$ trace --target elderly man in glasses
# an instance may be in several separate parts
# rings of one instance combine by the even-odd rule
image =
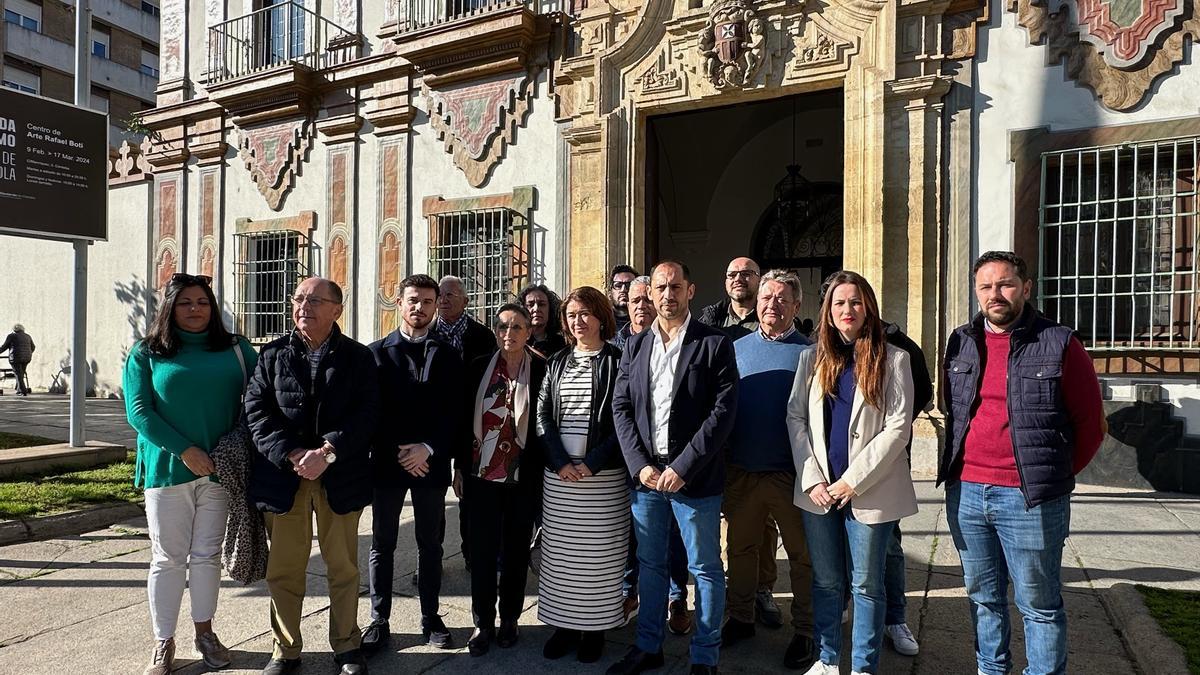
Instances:
[[[292,298],[294,330],[264,346],[245,394],[245,412],[257,452],[254,456],[247,495],[266,515],[270,544],[267,573],[274,644],[272,657],[263,675],[280,675],[298,670],[303,646],[300,631],[314,514],[321,554],[326,567],[330,602],[329,639],[342,675],[366,674],[357,619],[359,576],[357,561],[358,525],[362,509],[371,502],[371,468],[369,454],[378,404],[377,368],[369,348],[342,334],[336,323],[342,312],[342,291],[335,282],[315,277],[300,282]]]

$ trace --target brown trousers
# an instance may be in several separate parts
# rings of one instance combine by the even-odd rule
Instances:
[[[359,573],[357,557],[358,527],[361,510],[343,514],[332,512],[320,480],[301,480],[292,509],[284,514],[266,514],[266,524],[270,540],[270,549],[267,568],[267,581],[271,602],[271,621],[274,638],[273,657],[292,659],[300,657],[303,645],[300,628],[306,587],[306,572],[312,547],[312,527],[315,514],[319,547],[326,566],[330,607],[329,640],[334,653],[339,654],[359,648],[361,637],[356,617],[359,589]]]
[[[811,601],[812,573],[801,510],[793,504],[794,475],[785,472],[749,473],[731,465],[728,470],[723,502],[723,510],[728,527],[726,547],[727,567],[727,593],[726,606],[729,616],[736,620],[749,623],[755,620],[755,593],[762,585],[760,560],[765,527],[772,517],[778,527],[788,559],[793,598],[791,609],[793,627],[796,634],[812,635],[812,606]]]

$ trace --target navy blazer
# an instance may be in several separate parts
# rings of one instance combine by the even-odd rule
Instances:
[[[739,377],[732,343],[724,332],[701,323],[693,316],[683,336],[674,385],[675,390],[669,423],[668,465],[686,481],[681,494],[690,497],[708,497],[723,493],[725,474],[724,449],[735,418]],[[653,326],[629,339],[622,355],[613,398],[613,412],[616,429],[628,469],[638,489],[646,489],[637,478],[641,470],[649,465],[660,465],[653,451],[651,412],[650,360],[657,328]]]
[[[441,341],[431,332],[423,343],[408,343],[396,329],[384,338],[369,345],[378,369],[380,412],[373,441],[372,454],[375,485],[386,487],[421,484],[448,486],[451,481],[451,462],[461,451],[467,416],[461,405],[461,389],[464,381],[465,367],[457,351]],[[427,443],[433,450],[429,472],[423,478],[417,478],[404,471],[397,460],[398,444]],[[410,363],[408,350],[423,351],[426,361],[424,374],[414,371],[415,359]]]

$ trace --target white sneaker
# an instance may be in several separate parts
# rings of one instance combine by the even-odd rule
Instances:
[[[906,623],[887,625],[885,628],[885,635],[891,642],[893,647],[898,653],[908,656],[914,656],[918,654],[919,650],[919,645]]]
[[[824,663],[818,659],[804,675],[841,675],[838,666]]]

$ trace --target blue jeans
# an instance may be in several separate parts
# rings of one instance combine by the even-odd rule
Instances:
[[[813,570],[813,591],[814,631],[818,644],[820,661],[834,666],[840,663],[842,640],[842,616],[846,587],[846,569],[850,569],[850,591],[854,606],[852,632],[852,669],[857,672],[876,673],[878,669],[886,608],[884,585],[886,555],[896,521],[877,524],[865,524],[849,517],[848,510],[835,510],[823,515],[804,512],[804,523]]]
[[[946,494],[948,524],[962,563],[976,637],[977,666],[980,672],[990,675],[1007,673],[1012,667],[1007,599],[1009,576],[1013,580],[1015,601],[1023,618],[1028,665],[1024,675],[1059,675],[1067,672],[1067,619],[1061,592],[1061,564],[1064,542],[1069,533],[1070,497],[1066,495],[1028,510],[1020,489],[958,481],[948,485]]]
[[[902,546],[902,537],[900,524],[898,520],[893,530],[893,536],[887,548],[885,568],[885,580],[886,606],[885,625],[894,625],[906,623],[906,597],[905,593],[906,581],[905,556]]]
[[[670,585],[669,596],[670,601],[687,600],[688,594],[687,586],[689,578],[687,555],[678,525],[672,515],[671,522],[671,531],[668,554],[669,576]],[[625,573],[622,584],[622,596],[627,597],[637,592],[640,569],[637,556],[637,539],[632,530],[634,526],[631,521],[631,537]]]
[[[668,602],[668,545],[673,515],[681,533],[690,571],[696,582],[695,629],[691,641],[690,654],[691,664],[718,665],[725,596],[725,579],[720,554],[720,521],[721,495],[693,499],[678,493],[663,493],[638,487],[632,489],[632,512],[638,548],[637,555],[640,566],[639,600],[640,610],[637,623],[636,646],[645,653],[661,652],[665,636]]]

